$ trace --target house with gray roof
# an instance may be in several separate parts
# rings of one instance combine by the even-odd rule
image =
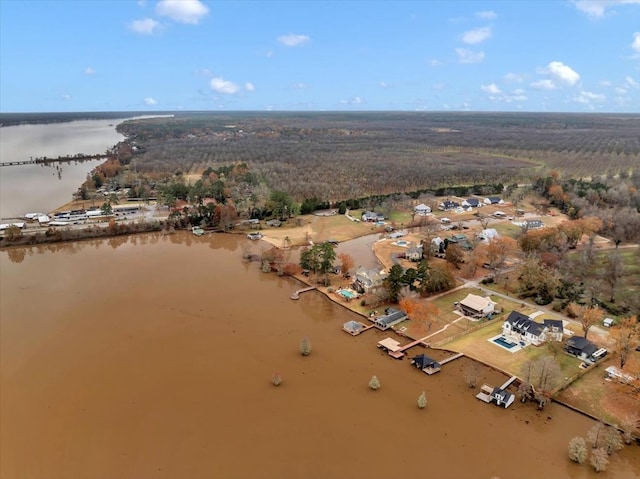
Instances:
[[[377,317],[374,322],[375,327],[381,330],[386,330],[399,323],[408,319],[407,313],[400,309],[392,307],[387,309],[387,310],[385,315]]]
[[[355,290],[360,293],[369,293],[383,286],[385,277],[388,276],[382,271],[374,269],[368,269],[361,266],[357,269],[353,285]]]
[[[584,337],[582,336],[574,336],[566,340],[564,349],[568,353],[582,359],[588,360],[600,349],[596,345]]]

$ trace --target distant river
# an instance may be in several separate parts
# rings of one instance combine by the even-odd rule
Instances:
[[[81,153],[88,154],[102,153],[125,138],[115,130],[115,126],[126,119],[88,120],[60,123],[12,126],[0,128],[0,162],[28,160],[32,157],[56,157]],[[73,194],[93,168],[102,162],[102,159],[82,162],[56,163],[52,166],[34,165],[0,167],[0,218],[21,216],[28,212],[48,212],[71,200]]]

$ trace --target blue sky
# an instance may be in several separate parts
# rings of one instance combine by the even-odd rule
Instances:
[[[90,0],[56,1],[0,0],[0,112],[162,110],[372,110],[618,112],[640,113],[640,0],[454,1],[363,1],[235,2],[196,0]]]

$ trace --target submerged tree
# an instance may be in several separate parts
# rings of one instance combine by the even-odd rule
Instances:
[[[603,446],[607,452],[608,455],[610,455],[614,452],[620,451],[624,446],[623,438],[617,426],[613,425],[607,427],[604,433],[604,437]]]
[[[419,396],[417,402],[417,404],[420,409],[424,409],[426,407],[427,401],[425,392],[423,391]]]
[[[586,460],[588,453],[585,439],[582,437],[574,437],[569,444],[568,454],[570,459],[571,460],[581,465]]]
[[[369,382],[369,387],[374,391],[379,389],[381,385],[379,380],[378,380],[377,376],[373,375]]]
[[[277,372],[273,374],[271,381],[274,386],[279,386],[282,382],[282,378],[279,373],[277,373]]]
[[[588,442],[592,444],[592,449],[597,449],[602,446],[604,439],[604,432],[606,427],[604,423],[600,421],[593,426],[587,433],[587,438]]]
[[[307,356],[311,354],[311,343],[308,337],[304,337],[301,342],[300,347],[300,351],[302,356]]]
[[[598,448],[593,450],[591,454],[590,463],[596,472],[600,472],[605,471],[609,461],[606,449],[602,448]]]

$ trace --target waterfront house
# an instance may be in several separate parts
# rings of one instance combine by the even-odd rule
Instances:
[[[568,353],[577,357],[581,359],[587,360],[591,360],[593,356],[599,349],[596,345],[584,337],[582,336],[573,336],[566,341],[564,349]]]
[[[502,333],[504,337],[517,341],[526,341],[537,346],[545,341],[545,333],[549,330],[544,324],[538,323],[529,317],[517,311],[512,311],[503,323]]]
[[[478,295],[468,294],[463,300],[458,303],[458,309],[466,316],[480,319],[493,313],[497,304],[488,297],[483,297]]]
[[[358,335],[366,326],[363,324],[359,322],[352,320],[343,324],[343,330],[348,333],[354,336]]]
[[[411,364],[417,368],[430,375],[440,371],[441,367],[441,364],[429,357],[423,354],[421,354],[416,356],[411,359]]]
[[[384,280],[387,276],[384,272],[373,269],[368,269],[361,266],[356,272],[353,286],[356,291],[360,293],[369,293],[383,286]]]
[[[381,330],[386,330],[399,323],[408,319],[407,313],[400,309],[392,307],[387,309],[387,310],[385,315],[377,317],[374,321],[375,327]]]
[[[498,387],[495,387],[491,394],[490,400],[495,402],[499,406],[506,408],[510,406],[515,400],[515,396],[511,393]]]

